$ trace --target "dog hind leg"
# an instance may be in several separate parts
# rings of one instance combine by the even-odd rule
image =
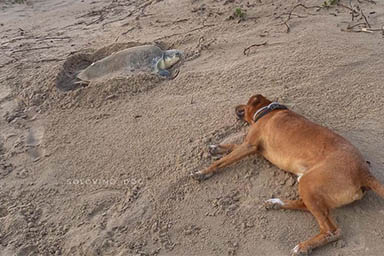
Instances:
[[[321,197],[311,195],[309,191],[309,193],[305,193],[305,197],[303,197],[303,201],[307,208],[312,214],[315,218],[318,223],[320,230],[319,234],[305,241],[298,244],[292,251],[292,255],[303,255],[310,253],[314,249],[334,241],[338,240],[341,235],[341,231],[334,223],[331,219],[329,215],[329,209],[324,203]]]
[[[271,198],[273,199],[266,200],[264,203],[265,208],[269,210],[270,209],[284,209],[299,210],[303,210],[308,211],[308,210],[304,203],[301,199],[297,200],[281,200],[277,198]]]

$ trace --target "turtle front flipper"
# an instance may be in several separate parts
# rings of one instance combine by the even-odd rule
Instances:
[[[176,77],[178,73],[174,76],[172,76],[171,72],[168,70],[182,58],[182,52],[177,50],[170,50],[163,52],[163,53],[160,59],[155,59],[154,71],[162,77],[164,77],[168,79],[172,79]]]
[[[158,70],[158,74],[163,77],[167,78],[171,78],[171,72],[167,70],[163,69],[164,70]]]
[[[162,56],[161,58],[157,59],[154,60],[155,63],[153,67],[153,72],[157,74],[162,77],[166,78],[170,78],[171,76],[171,72],[169,70],[165,69],[164,60]]]

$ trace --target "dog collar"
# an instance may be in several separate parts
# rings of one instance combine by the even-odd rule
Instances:
[[[265,115],[273,111],[273,110],[280,109],[287,109],[287,107],[276,102],[272,102],[267,106],[265,106],[261,108],[257,111],[255,113],[253,116],[253,121],[255,122],[257,121]]]

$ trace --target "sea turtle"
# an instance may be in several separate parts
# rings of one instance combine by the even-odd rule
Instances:
[[[182,51],[176,50],[166,50],[164,51],[158,47],[153,45],[143,45],[139,46],[133,47],[116,52],[109,56],[99,60],[93,63],[85,69],[80,72],[76,77],[83,82],[89,82],[114,73],[129,73],[137,70],[142,71],[147,71],[155,73],[163,77],[170,78],[171,74],[168,69],[181,60],[183,55]]]

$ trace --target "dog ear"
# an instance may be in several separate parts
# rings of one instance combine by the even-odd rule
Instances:
[[[261,103],[261,102],[264,97],[262,95],[258,94],[252,97],[253,98],[251,104],[255,106],[260,103]]]
[[[260,94],[256,94],[249,98],[248,103],[247,101],[247,105],[251,105],[255,106],[266,101],[266,98]]]

